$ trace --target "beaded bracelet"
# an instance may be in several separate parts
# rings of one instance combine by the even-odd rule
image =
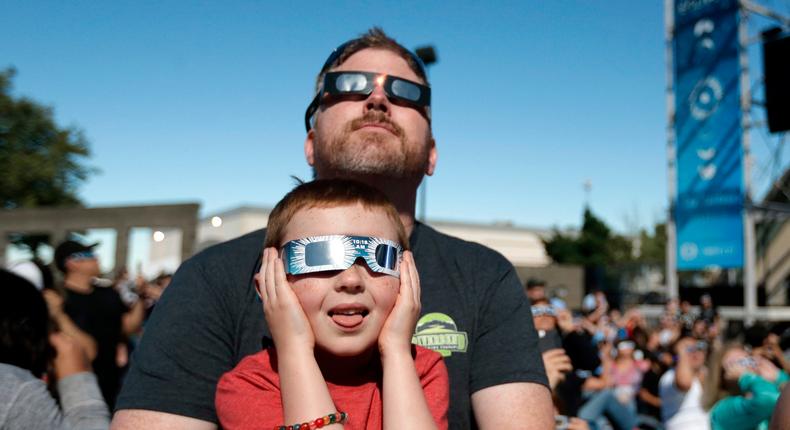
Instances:
[[[275,426],[273,430],[313,430],[321,428],[326,425],[338,423],[340,424],[344,424],[348,417],[347,413],[341,411],[321,417],[309,422],[299,423],[288,426]]]

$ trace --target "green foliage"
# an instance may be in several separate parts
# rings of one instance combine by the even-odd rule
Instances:
[[[554,261],[560,264],[574,264],[589,267],[620,265],[634,261],[632,240],[624,236],[613,234],[609,227],[600,219],[595,216],[590,209],[586,208],[584,214],[582,229],[577,237],[565,235],[558,231],[554,231],[554,236],[545,244],[547,252]]]
[[[52,109],[26,98],[15,98],[10,94],[11,82],[15,74],[15,70],[10,68],[0,72],[0,173],[0,208],[19,208],[49,206],[71,206],[80,204],[76,189],[94,170],[83,164],[90,154],[87,140],[78,128],[61,128],[54,122]]]
[[[16,233],[9,235],[9,241],[16,246],[30,250],[34,256],[34,258],[40,258],[40,249],[42,246],[50,243],[50,237],[46,234],[37,234]]]
[[[659,223],[654,227],[654,231],[652,235],[643,229],[640,233],[640,241],[641,245],[640,249],[639,262],[648,265],[664,268],[666,260],[666,250],[667,244],[666,227],[666,223]]]
[[[569,235],[564,235],[557,230],[555,230],[551,239],[545,242],[545,247],[548,254],[553,260],[555,262],[559,264],[567,264],[584,265],[584,262],[577,245],[577,239]]]

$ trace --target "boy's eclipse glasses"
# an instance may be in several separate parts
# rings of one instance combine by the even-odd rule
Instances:
[[[285,272],[294,275],[298,275],[326,271],[345,270],[352,266],[361,257],[373,272],[382,273],[399,278],[400,273],[399,268],[403,250],[399,244],[383,238],[363,236],[328,235],[308,237],[287,242],[281,249]]]
[[[428,86],[402,78],[390,75],[358,71],[340,71],[336,72],[327,72],[324,76],[323,82],[318,92],[305,112],[305,125],[308,133],[312,127],[310,121],[313,116],[320,106],[322,97],[326,94],[334,97],[353,96],[369,96],[376,86],[381,86],[389,99],[394,102],[402,102],[417,108],[428,108],[430,104],[431,92]]]

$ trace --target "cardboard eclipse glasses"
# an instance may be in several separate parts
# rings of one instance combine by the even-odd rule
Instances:
[[[358,258],[362,258],[373,272],[382,273],[399,278],[400,274],[399,268],[403,252],[403,248],[395,242],[382,238],[363,236],[330,235],[308,237],[287,242],[282,248],[282,257],[286,274],[298,275],[325,271],[344,270],[352,266]]]
[[[418,108],[428,108],[430,104],[431,92],[429,87],[413,81],[390,75],[358,71],[341,71],[337,72],[329,72],[324,75],[323,84],[313,100],[308,107],[305,113],[305,125],[308,133],[312,127],[311,119],[320,106],[322,97],[326,94],[332,96],[348,96],[359,95],[366,96],[370,95],[376,86],[381,86],[389,99],[393,101],[402,102]]]

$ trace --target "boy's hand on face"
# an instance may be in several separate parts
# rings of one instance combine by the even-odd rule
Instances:
[[[411,354],[411,341],[421,308],[420,297],[420,287],[419,278],[411,251],[405,251],[403,257],[400,268],[400,287],[396,302],[382,328],[378,338],[379,350],[383,358],[389,354],[393,355],[401,353]]]
[[[308,352],[312,354],[315,344],[314,333],[296,295],[287,281],[283,263],[275,248],[271,247],[264,250],[260,272],[255,277],[257,291],[263,302],[263,307],[265,318],[273,339],[276,349],[283,352],[303,353]]]

